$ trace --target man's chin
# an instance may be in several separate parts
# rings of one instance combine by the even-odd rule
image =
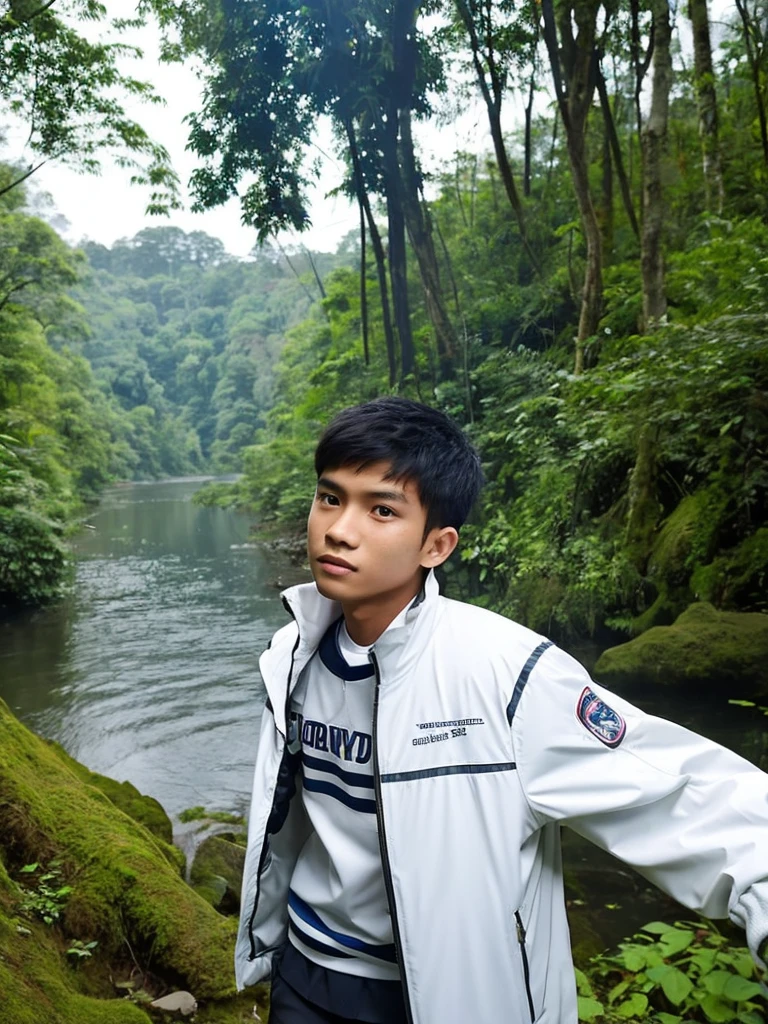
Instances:
[[[340,585],[341,581],[330,579],[320,576],[320,574],[314,575],[313,573],[318,592],[325,598],[336,601],[341,601],[343,596],[343,587]]]

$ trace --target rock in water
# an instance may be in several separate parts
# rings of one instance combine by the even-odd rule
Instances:
[[[195,1013],[197,1009],[197,1003],[193,995],[186,991],[177,991],[154,1001],[150,1004],[153,1008],[163,1010],[169,1012],[179,1012],[183,1016],[189,1016]]]
[[[688,607],[671,626],[653,627],[633,640],[605,651],[595,666],[595,678],[608,685],[633,683],[668,686],[681,685],[709,686],[713,693],[743,697],[758,697],[768,695],[768,615],[760,613],[743,613],[719,611],[707,603],[697,603]]]

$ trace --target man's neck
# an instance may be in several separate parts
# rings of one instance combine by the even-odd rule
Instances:
[[[355,644],[366,647],[373,645],[404,608],[408,606],[420,591],[422,585],[420,580],[413,588],[374,602],[367,602],[351,607],[342,604],[342,608],[348,635]]]

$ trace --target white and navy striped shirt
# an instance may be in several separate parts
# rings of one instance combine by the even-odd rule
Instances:
[[[366,650],[351,643],[341,619],[330,628],[300,680],[292,702],[289,735],[301,744],[303,799],[313,830],[299,857],[291,882],[289,897],[289,937],[292,944],[309,959],[325,968],[360,977],[396,981],[399,976],[382,870],[375,809],[372,754],[372,728],[374,673]]]

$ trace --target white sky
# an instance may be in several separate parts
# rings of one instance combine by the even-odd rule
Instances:
[[[191,67],[160,64],[157,30],[146,28],[125,36],[121,40],[141,47],[144,59],[124,64],[134,77],[151,81],[166,103],[163,107],[131,101],[125,104],[127,112],[168,149],[184,190],[186,208],[166,218],[145,215],[148,189],[129,185],[131,172],[113,166],[107,153],[102,158],[103,171],[99,176],[83,175],[56,163],[47,164],[29,182],[52,196],[52,208],[42,213],[73,244],[86,237],[110,246],[117,238],[133,236],[144,227],[172,224],[186,231],[201,230],[222,240],[230,253],[245,257],[256,243],[255,231],[241,224],[239,199],[200,215],[191,212],[185,186],[197,162],[194,155],[186,151],[187,129],[182,119],[197,108],[201,93],[200,82]],[[312,228],[301,235],[302,242],[315,251],[333,251],[343,236],[359,224],[359,213],[343,198],[324,198],[340,181],[342,169],[333,156],[330,126],[321,124],[316,149],[309,158],[320,156],[322,165],[320,178],[313,192],[311,207]],[[434,170],[457,149],[483,151],[491,146],[484,109],[479,98],[466,109],[457,123],[446,126],[426,125],[418,127],[426,169]],[[6,144],[0,156],[27,165],[35,156],[25,148],[26,132],[23,125],[9,124],[6,118]],[[128,15],[133,11],[133,0],[106,0],[110,16]],[[282,239],[285,244],[298,239],[295,234]],[[66,225],[54,216],[54,211],[66,219]]]

